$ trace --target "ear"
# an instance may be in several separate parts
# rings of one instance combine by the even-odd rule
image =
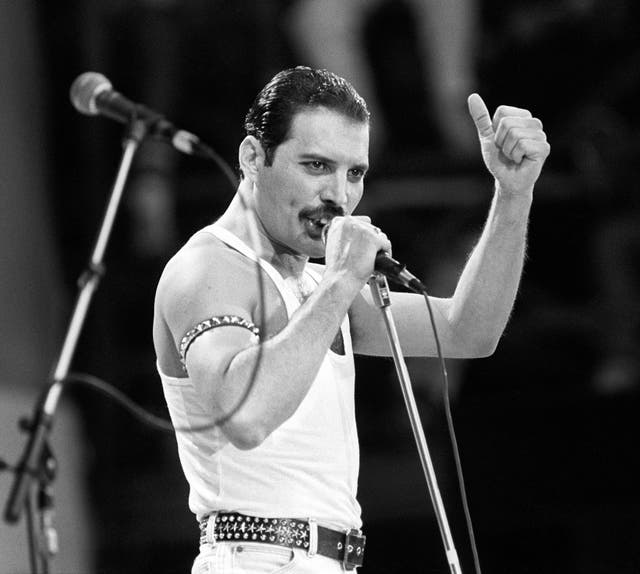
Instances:
[[[260,169],[264,166],[265,156],[264,150],[260,142],[253,136],[248,135],[244,138],[239,147],[239,165],[245,177],[251,180],[255,179]]]

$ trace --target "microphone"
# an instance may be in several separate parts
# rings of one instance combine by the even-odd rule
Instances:
[[[394,259],[383,251],[379,251],[376,256],[374,266],[375,271],[383,274],[390,280],[402,285],[415,292],[421,294],[426,293],[426,286],[417,278],[407,270],[405,265]]]
[[[389,254],[381,250],[377,254],[375,258],[374,267],[375,271],[384,275],[391,281],[404,286],[417,293],[422,294],[426,294],[426,287],[420,280],[407,270],[405,265],[392,258]],[[326,245],[327,236],[331,221],[322,228],[322,242]]]
[[[128,99],[121,94],[113,90],[111,82],[104,75],[94,72],[85,72],[75,79],[70,89],[70,95],[71,101],[76,110],[85,115],[101,115],[122,123],[127,124],[134,120],[141,120],[147,125],[150,134],[161,138],[169,142],[177,150],[186,154],[209,157],[208,149],[194,134],[177,128],[164,118],[161,114]]]

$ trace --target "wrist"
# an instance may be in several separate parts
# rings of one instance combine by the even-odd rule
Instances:
[[[532,185],[524,189],[520,189],[501,182],[497,178],[495,181],[495,194],[499,197],[510,201],[519,202],[524,204],[531,203],[533,196],[534,185]]]
[[[533,199],[533,186],[524,190],[511,188],[503,184],[496,180],[495,183],[494,193],[496,200],[506,205],[511,205],[515,208],[529,208]]]
[[[352,301],[361,290],[364,284],[364,282],[357,278],[354,274],[349,271],[343,270],[344,271],[333,270],[326,268],[321,285],[329,297],[340,302],[348,302],[349,307]]]
[[[509,220],[516,222],[519,221],[526,221],[528,218],[533,198],[533,187],[525,192],[520,191],[514,192],[507,189],[496,181],[494,200],[495,207],[497,211]]]

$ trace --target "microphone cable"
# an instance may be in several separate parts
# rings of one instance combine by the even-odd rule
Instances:
[[[236,192],[238,185],[238,179],[229,165],[216,151],[193,134],[177,129],[160,114],[141,105],[128,100],[121,94],[114,92],[110,81],[102,75],[94,72],[87,72],[77,77],[71,86],[70,93],[71,102],[80,113],[93,116],[101,114],[109,118],[129,125],[138,118],[153,129],[147,132],[146,137],[168,143],[181,152],[214,162]],[[208,424],[191,427],[175,427],[176,432],[212,429],[225,423],[241,409],[254,386],[263,357],[263,346],[259,340],[259,349],[245,390],[235,406],[222,416]],[[260,244],[256,221],[252,214],[252,208],[247,204],[246,199],[239,194],[240,200],[246,214],[247,224],[254,253],[258,253]],[[262,329],[266,320],[264,280],[258,256],[256,266],[258,289],[258,302],[260,306],[259,324]],[[97,98],[106,93],[109,105],[102,111]]]
[[[266,303],[264,277],[260,261],[260,242],[256,219],[253,215],[253,210],[241,193],[237,193],[245,213],[247,227],[251,240],[251,246],[256,256],[255,269],[258,288],[258,301],[260,309],[259,316],[259,326],[264,331],[266,320]],[[197,425],[178,426],[174,428],[175,432],[190,433],[211,430],[229,421],[242,407],[246,402],[255,384],[263,358],[263,342],[259,340],[257,354],[248,383],[242,395],[235,406],[222,416],[208,423]],[[200,141],[199,148],[202,153],[201,157],[207,158],[215,163],[230,183],[233,189],[238,189],[238,180],[229,164],[212,148]]]
[[[210,430],[220,426],[232,418],[244,405],[255,384],[263,358],[263,344],[259,341],[257,355],[245,390],[235,406],[222,416],[210,422],[198,425],[174,426],[171,421],[152,414],[136,403],[114,385],[107,382],[93,375],[82,373],[70,373],[60,382],[63,387],[69,383],[77,383],[84,384],[110,398],[120,405],[142,423],[155,429],[166,432],[174,433],[192,433]],[[264,328],[266,317],[264,278],[259,260],[259,238],[257,227],[252,208],[240,193],[241,203],[244,209],[253,249],[257,256],[255,264],[258,288],[258,300],[260,308],[259,317],[259,325]],[[237,177],[227,162],[216,152],[210,147],[200,142],[200,149],[207,155],[202,157],[207,157],[217,165],[231,185],[233,189],[237,189],[238,183]]]
[[[445,360],[442,351],[432,307],[427,292],[423,290],[422,294],[425,300],[434,337],[437,353],[437,357],[440,367],[442,382],[443,400],[446,420],[454,458],[459,491],[461,498],[465,520],[470,542],[476,574],[481,574],[481,569],[472,521],[467,498],[465,484],[455,430],[451,410],[448,377]]]
[[[182,427],[176,427],[169,421],[164,418],[151,413],[130,399],[126,394],[107,382],[95,376],[83,373],[72,372],[64,379],[64,383],[84,384],[96,391],[113,400],[132,415],[135,419],[149,427],[167,433],[181,432],[185,433],[198,432],[214,428],[230,418],[242,405],[248,396],[255,381],[253,377],[239,403],[228,414],[212,423],[202,425]],[[426,304],[437,350],[437,356],[441,372],[445,412],[454,458],[458,483],[476,574],[481,574],[481,569],[473,525],[469,508],[464,478],[451,409],[449,391],[448,375],[434,316],[433,310],[427,292],[422,292]],[[254,376],[262,356],[260,351],[252,375]]]

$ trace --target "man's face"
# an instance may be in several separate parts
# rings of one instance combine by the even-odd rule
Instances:
[[[258,188],[256,199],[257,213],[264,230],[272,241],[292,252],[312,257],[321,257],[325,254],[321,236],[322,228],[333,216],[351,214],[362,197],[364,175],[368,167],[369,128],[367,123],[356,122],[337,112],[319,107],[300,112],[294,116],[288,139],[276,148],[272,165],[261,167],[256,183]]]

